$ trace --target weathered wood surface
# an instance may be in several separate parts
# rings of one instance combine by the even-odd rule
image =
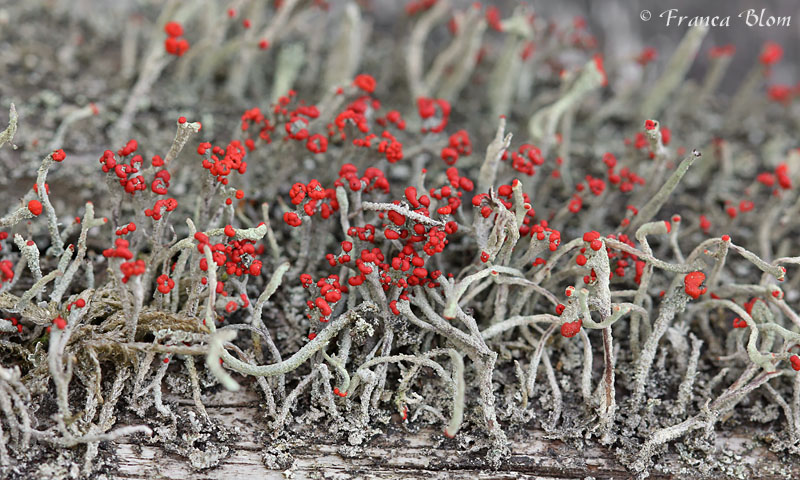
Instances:
[[[290,469],[284,471],[269,469],[263,461],[263,447],[254,441],[261,416],[257,401],[251,397],[247,402],[223,393],[207,404],[209,415],[228,426],[235,427],[244,435],[232,448],[234,452],[216,468],[200,472],[195,471],[184,458],[154,447],[123,441],[115,445],[119,465],[118,478],[129,480],[173,479],[177,480],[321,478],[410,479],[490,479],[532,478],[539,479],[623,479],[632,477],[608,450],[599,446],[578,451],[560,442],[546,439],[543,431],[528,432],[525,439],[511,437],[512,455],[500,470],[494,471],[481,466],[474,456],[462,452],[447,444],[439,445],[440,432],[429,429],[414,433],[400,432],[376,438],[360,448],[348,448],[330,441],[310,444],[302,439],[290,443],[294,463]],[[750,439],[720,433],[717,442],[718,448],[727,452],[735,460],[735,453],[743,456],[734,463],[748,466],[746,478],[780,479],[800,476],[800,466],[788,460],[781,461],[774,454],[762,449],[748,451],[747,444]],[[683,475],[665,475],[651,470],[650,479],[682,479],[691,477]],[[667,456],[666,463],[680,465],[677,455]],[[785,471],[791,469],[791,476]]]

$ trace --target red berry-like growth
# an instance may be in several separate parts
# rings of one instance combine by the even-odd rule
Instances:
[[[684,279],[685,293],[695,300],[707,292],[707,288],[701,286],[706,277],[704,273],[699,271],[695,271],[687,274]]]

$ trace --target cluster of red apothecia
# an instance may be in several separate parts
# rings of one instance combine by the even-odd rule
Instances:
[[[344,142],[351,136],[353,145],[372,150],[383,155],[391,164],[403,159],[403,145],[396,134],[406,129],[406,122],[398,111],[392,110],[380,116],[381,103],[372,96],[376,82],[372,76],[360,73],[353,82],[354,91],[359,93],[334,118],[323,131],[313,132],[311,122],[319,117],[319,110],[315,105],[306,103],[296,98],[296,92],[290,91],[271,107],[267,116],[257,107],[245,111],[241,118],[241,129],[249,134],[255,133],[244,140],[245,146],[251,151],[257,148],[257,139],[268,144],[272,142],[278,125],[283,124],[285,133],[283,140],[305,142],[306,149],[313,154],[324,154],[328,149],[329,142]],[[417,101],[419,114],[425,123],[422,132],[439,133],[447,126],[451,105],[444,99],[421,98]],[[442,150],[442,158],[453,164],[459,155],[467,155],[472,151],[467,133],[462,131],[452,136],[448,147]],[[384,127],[381,131],[370,131],[370,120],[373,116],[376,126]],[[338,88],[337,95],[345,95],[345,89]],[[397,130],[391,132],[390,127]]]
[[[388,209],[378,213],[381,224],[368,223],[363,226],[351,226],[347,233],[352,240],[341,241],[339,253],[327,253],[326,259],[331,266],[345,265],[351,268],[351,274],[345,283],[336,274],[321,278],[315,283],[309,274],[301,274],[301,282],[307,289],[316,285],[315,298],[307,302],[309,318],[327,321],[336,305],[349,288],[362,285],[373,271],[381,288],[388,292],[393,285],[399,289],[398,300],[407,299],[406,289],[411,286],[424,285],[433,288],[440,286],[437,280],[442,274],[439,270],[430,271],[426,266],[430,257],[442,251],[448,242],[447,237],[458,230],[457,224],[448,218],[461,204],[460,196],[474,188],[470,180],[459,175],[456,167],[447,170],[448,184],[430,190],[428,195],[420,195],[415,187],[406,187],[404,200],[391,202],[398,210]],[[369,167],[361,176],[353,164],[345,164],[339,172],[340,178],[334,183],[352,192],[385,194],[389,192],[389,183],[380,169]],[[297,206],[297,211],[310,217],[327,205],[332,209],[338,208],[334,189],[323,189],[317,180],[312,180],[308,185],[295,184],[290,193],[293,204]],[[302,224],[296,212],[287,212],[284,217],[287,224],[295,226]],[[429,211],[433,199],[441,205],[436,211],[441,219],[434,219]],[[396,300],[392,300],[389,306],[397,315]],[[376,237],[376,232],[381,232],[383,238]],[[409,211],[415,215],[401,213]]]
[[[624,251],[617,252],[613,249],[607,247],[607,254],[612,271],[609,274],[609,280],[615,276],[624,277],[626,273],[626,268],[635,265],[635,273],[634,282],[639,284],[646,262],[639,260],[637,256],[628,252]],[[583,239],[592,251],[599,251],[602,247],[602,243],[599,232],[591,231],[583,234]],[[580,266],[585,266],[588,260],[587,256],[587,247],[584,246],[579,249],[579,253],[576,257],[575,261]],[[614,235],[610,234],[606,238],[617,240],[630,246],[635,248],[634,242],[625,234]],[[588,275],[584,276],[584,284],[591,284],[596,281],[597,276],[593,268]],[[664,221],[668,233],[671,227],[669,222]]]
[[[119,149],[116,153],[111,150],[105,150],[99,160],[102,166],[102,170],[107,173],[112,172],[116,175],[120,184],[126,192],[133,196],[139,191],[144,191],[148,189],[147,179],[142,174],[141,169],[144,162],[142,155],[132,155],[138,150],[138,142],[132,138],[125,146]],[[156,170],[149,185],[150,190],[156,195],[167,195],[171,176],[169,171],[160,167],[164,167],[164,161],[160,156],[156,155],[151,158],[151,166]],[[128,163],[124,163],[127,158]]]
[[[165,49],[167,53],[180,57],[188,50],[190,46],[188,41],[184,38],[182,36],[184,32],[181,24],[174,21],[166,22],[164,29],[168,39],[165,40]]]
[[[207,259],[204,255],[199,261],[199,269],[205,273],[210,268],[224,267],[226,275],[240,277],[248,275],[256,277],[261,275],[263,263],[255,257],[264,253],[264,245],[256,246],[254,241],[246,239],[235,240],[236,230],[230,225],[226,225],[224,232],[227,242],[210,243],[210,239],[205,233],[199,232],[194,235],[197,245],[198,252],[205,254],[205,247],[208,246],[211,252],[213,265],[209,266]],[[232,300],[228,302],[225,308],[226,312],[232,313],[241,308],[249,307],[249,301],[246,294],[242,293],[239,301]],[[224,297],[230,296],[225,289],[225,282],[218,280],[216,286],[216,293]],[[207,277],[201,277],[201,284],[207,284]],[[159,284],[165,281],[170,290],[169,280],[162,279]]]

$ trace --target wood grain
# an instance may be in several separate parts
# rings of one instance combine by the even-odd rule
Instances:
[[[413,433],[395,429],[359,447],[337,444],[318,435],[301,436],[288,442],[286,450],[294,458],[290,468],[283,470],[268,468],[264,461],[264,447],[255,441],[262,416],[256,399],[250,397],[244,402],[240,391],[235,398],[227,393],[218,394],[206,404],[209,415],[226,426],[237,429],[242,438],[231,446],[232,453],[218,467],[200,472],[194,470],[185,459],[160,448],[123,441],[114,445],[120,468],[116,478],[127,480],[190,480],[315,478],[338,479],[354,478],[375,479],[508,479],[515,478],[558,479],[618,479],[633,478],[608,450],[600,446],[577,450],[557,441],[546,439],[544,431],[534,430],[510,436],[512,454],[498,471],[486,468],[480,456],[458,450],[454,442],[441,442],[441,432],[429,429]],[[733,461],[732,468],[746,473],[746,478],[780,479],[800,475],[800,466],[782,462],[773,454],[761,448],[752,449],[748,438],[723,433],[718,433],[717,448]],[[661,466],[677,472],[682,462],[676,454],[669,454],[662,459]],[[661,474],[651,470],[650,479],[696,478],[696,476]],[[741,475],[728,477],[717,475],[708,478],[735,478]]]

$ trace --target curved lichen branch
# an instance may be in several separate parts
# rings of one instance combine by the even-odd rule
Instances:
[[[0,132],[0,148],[6,143],[10,143],[15,150],[16,146],[12,142],[17,129],[18,115],[14,103],[11,103],[9,109],[9,123],[6,129],[2,132]]]
[[[22,206],[13,212],[5,216],[0,218],[0,228],[3,228],[13,226],[20,222],[34,217],[33,213],[26,206]]]
[[[385,203],[363,202],[361,207],[365,210],[376,211],[394,211],[416,222],[429,225],[438,226],[443,226],[445,222],[438,221],[429,217],[413,211],[403,206],[390,203]]]
[[[702,155],[695,149],[692,153],[682,160],[678,167],[657,192],[639,211],[634,220],[630,225],[634,230],[645,223],[649,222],[663,206],[696,159]]]
[[[659,259],[651,255],[615,239],[605,238],[603,240],[607,247],[625,252],[637,256],[639,259],[647,262],[656,268],[676,273],[688,273],[697,270],[699,264],[694,260],[690,258],[687,264],[672,264]],[[717,239],[711,239],[710,243],[716,243]]]
[[[48,190],[45,183],[48,172],[53,163],[53,154],[49,153],[43,160],[37,172],[37,193],[47,215],[48,228],[51,239],[51,245],[48,252],[55,256],[60,255],[63,251],[63,241],[58,229],[58,220],[54,209],[49,199]]]
[[[481,335],[484,340],[488,340],[507,331],[518,327],[542,323],[548,323],[552,324],[561,323],[561,319],[557,316],[549,314],[538,314],[536,315],[517,316],[509,318],[486,329],[481,331]]]
[[[445,319],[455,318],[457,312],[459,299],[463,296],[467,289],[475,282],[490,275],[496,276],[503,274],[511,276],[522,277],[521,272],[514,268],[501,266],[493,266],[470,275],[464,278],[454,285],[450,283],[443,284],[446,294],[447,302],[443,314]]]
[[[453,396],[452,418],[445,429],[445,435],[451,438],[457,433],[463,420],[465,385],[464,376],[464,365],[462,355],[452,348],[443,351],[449,353],[453,367],[453,376],[449,375],[438,363],[427,357],[431,355],[411,355],[401,354],[371,359],[358,367],[356,379],[365,376],[364,371],[378,364],[388,363],[407,362],[431,368],[445,382]],[[354,381],[350,389],[355,389],[358,384]]]
[[[759,334],[759,329],[763,328],[773,331],[781,332],[768,327],[768,323],[758,324],[746,310],[737,304],[729,300],[721,299],[709,299],[698,304],[698,307],[712,308],[715,307],[721,307],[729,309],[733,311],[741,318],[745,321],[750,329],[749,339],[746,347],[748,355],[751,361],[769,373],[775,373],[775,366],[772,361],[774,356],[760,353],[757,343]],[[796,338],[800,338],[800,335],[794,334]]]
[[[780,281],[784,279],[786,271],[785,269],[774,262],[771,264],[764,261],[757,255],[740,246],[730,243],[729,248],[735,251],[765,273],[774,277]]]
[[[278,363],[258,366],[247,363],[235,358],[222,348],[216,360],[218,364],[220,358],[226,366],[235,371],[246,375],[264,377],[269,377],[288,373],[294,370],[307,361],[313,355],[320,350],[344,328],[362,319],[362,315],[366,313],[378,314],[378,306],[371,302],[364,302],[358,306],[345,312],[329,323],[327,327],[320,331],[315,338],[301,348],[290,357]],[[211,331],[215,331],[214,327],[210,327]],[[211,283],[209,278],[209,288]],[[207,363],[212,361],[207,359]]]

